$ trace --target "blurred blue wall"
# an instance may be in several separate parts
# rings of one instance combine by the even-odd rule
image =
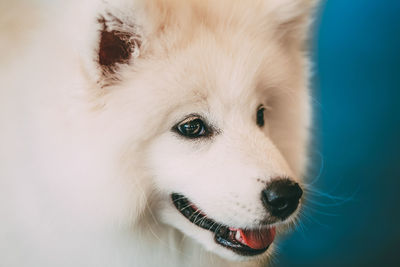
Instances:
[[[322,6],[316,25],[316,34],[314,42],[314,59],[315,65],[314,90],[315,96],[314,105],[316,126],[315,133],[316,142],[313,148],[313,164],[310,177],[315,189],[331,194],[332,198],[317,192],[310,192],[311,200],[307,204],[301,225],[279,245],[280,254],[275,262],[277,266],[400,266],[400,57],[400,0],[327,0]],[[343,201],[335,196],[351,198]]]

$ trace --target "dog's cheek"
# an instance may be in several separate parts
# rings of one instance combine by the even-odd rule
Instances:
[[[171,193],[177,191],[182,191],[190,189],[189,184],[197,178],[195,173],[198,173],[192,163],[193,161],[197,162],[189,146],[182,140],[178,137],[173,136],[173,134],[168,133],[156,139],[150,147],[148,155],[148,162],[155,184],[162,191],[160,192]]]

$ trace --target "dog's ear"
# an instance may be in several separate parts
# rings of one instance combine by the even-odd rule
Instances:
[[[125,17],[121,14],[115,15],[115,13],[105,12],[98,16],[97,20],[99,32],[98,33],[98,40],[96,44],[95,55],[94,61],[98,69],[97,82],[103,87],[109,85],[118,81],[120,77],[120,73],[124,67],[134,64],[136,59],[137,59],[141,56],[144,40],[143,27],[136,21],[135,21],[130,17]]]
[[[278,22],[278,35],[282,37],[286,41],[289,43],[293,43],[302,45],[307,39],[309,30],[318,1],[319,0],[272,0],[274,8],[273,13],[276,14],[276,19]]]

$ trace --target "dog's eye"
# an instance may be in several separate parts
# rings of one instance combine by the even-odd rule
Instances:
[[[265,109],[264,106],[260,105],[257,110],[256,119],[257,124],[259,127],[263,127],[265,122],[264,119],[264,113]]]
[[[196,116],[195,117],[191,117],[184,120],[177,125],[176,128],[179,134],[188,138],[196,138],[204,136],[207,134],[207,129],[203,120]]]

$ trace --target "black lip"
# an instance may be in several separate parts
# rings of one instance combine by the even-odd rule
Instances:
[[[180,194],[176,193],[172,193],[171,196],[172,201],[179,212],[191,222],[196,225],[202,228],[210,231],[214,233],[214,239],[216,243],[235,252],[236,253],[243,256],[253,256],[258,255],[266,251],[268,247],[261,249],[254,249],[247,246],[236,241],[234,237],[236,231],[231,231],[228,226],[224,225],[213,220],[209,218],[198,209],[184,196]]]

